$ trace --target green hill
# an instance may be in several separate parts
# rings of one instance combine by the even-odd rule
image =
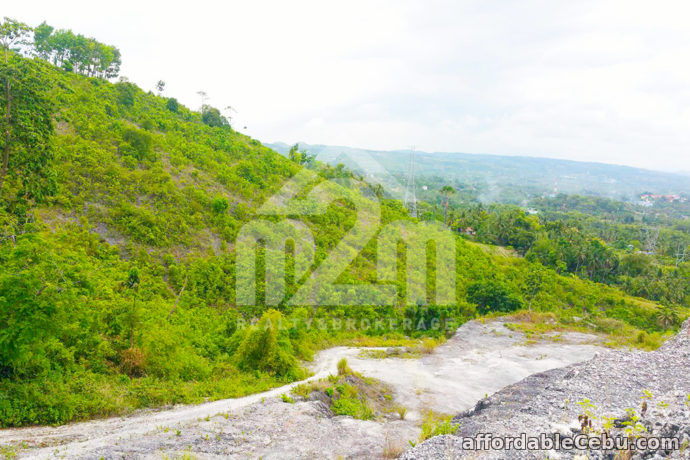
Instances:
[[[686,177],[681,172],[676,174],[608,164],[533,157],[439,152],[431,153],[415,151],[415,169],[419,185],[432,185],[440,177],[446,183],[462,184],[468,188],[466,198],[489,203],[496,202],[521,204],[536,196],[552,193],[556,187],[560,193],[590,195],[637,202],[642,193],[690,195],[690,185]],[[333,164],[341,162],[358,171],[368,158],[373,158],[386,173],[398,178],[402,185],[409,170],[410,150],[380,151],[337,146],[300,144],[301,148],[314,155],[318,160]],[[282,143],[266,144],[284,154],[288,151],[289,145]],[[403,193],[393,184],[387,184],[390,192],[394,194]],[[418,190],[422,197],[426,195],[423,190]]]
[[[236,300],[236,280],[254,268],[236,264],[236,238],[245,223],[252,221],[275,222],[280,219],[257,214],[261,206],[301,169],[299,165],[232,129],[211,107],[201,114],[125,82],[115,83],[61,69],[39,58],[29,59],[11,53],[0,78],[12,84],[14,118],[4,124],[20,132],[1,141],[10,153],[0,212],[0,427],[53,423],[126,412],[135,408],[237,396],[262,390],[304,375],[298,360],[309,359],[315,349],[334,343],[402,343],[423,336],[441,337],[454,326],[477,315],[531,309],[523,315],[538,320],[537,330],[562,327],[585,328],[615,335],[615,341],[654,348],[668,332],[656,322],[656,304],[627,296],[615,289],[557,273],[505,252],[486,248],[455,237],[457,264],[455,273],[457,302],[441,305],[421,300],[410,305],[400,288],[396,307],[358,304],[356,291],[351,306],[294,305],[288,301],[310,275],[288,284],[285,297],[270,307],[260,282],[256,305],[242,306]],[[375,209],[376,189],[344,169],[309,162],[311,173],[301,196],[330,179],[335,198],[318,214],[291,216],[311,229],[316,247],[313,271],[359,223],[363,232],[374,236],[388,222],[408,219],[400,201],[381,199],[380,221],[359,220],[355,209]],[[336,273],[339,283],[356,285],[376,281],[376,243],[372,237],[359,252],[355,244],[344,248],[354,258],[342,273]],[[274,271],[267,248],[257,267],[259,274]],[[427,256],[407,251],[408,261],[424,264]],[[401,288],[404,278],[398,270],[387,284]],[[348,319],[357,320],[352,328],[340,326]],[[424,286],[429,280],[413,280],[413,286]]]

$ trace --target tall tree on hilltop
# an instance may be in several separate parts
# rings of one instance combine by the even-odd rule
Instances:
[[[15,46],[29,43],[28,37],[32,29],[25,24],[9,18],[5,17],[3,22],[0,25],[0,45],[3,47],[5,64],[7,64],[9,51]]]

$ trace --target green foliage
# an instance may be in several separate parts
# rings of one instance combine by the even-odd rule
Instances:
[[[452,416],[444,416],[436,414],[429,410],[422,423],[420,436],[418,442],[422,442],[434,436],[454,434],[457,432],[459,425],[452,423]]]
[[[209,126],[214,127],[220,127],[229,126],[228,120],[221,114],[219,110],[213,107],[209,106],[204,106],[202,113],[202,119],[203,123]]]
[[[55,108],[49,96],[53,81],[46,66],[12,55],[6,63],[0,63],[0,105],[2,112],[0,119],[0,132],[4,133],[0,138],[0,197],[4,198],[3,202],[12,206],[20,206],[20,211],[35,200],[40,201],[55,191],[53,171],[49,164],[54,154],[52,141],[53,127],[51,116]]]
[[[337,366],[338,375],[345,375],[353,372],[351,370],[348,366],[347,360],[346,358],[342,358],[342,359],[338,361]]]
[[[120,82],[116,85],[117,91],[117,102],[121,105],[125,107],[130,107],[134,106],[136,89],[134,85],[128,82],[122,81],[124,82]]]
[[[79,34],[75,34],[70,30],[56,30],[44,22],[34,30],[34,46],[37,55],[59,67],[85,75],[95,77],[115,78],[118,74],[121,62],[119,50],[113,46],[101,43],[92,38],[88,38]]]
[[[288,331],[282,327],[285,321],[282,314],[275,310],[267,310],[262,316],[257,325],[238,330],[230,341],[238,344],[235,355],[239,368],[246,370],[260,370],[281,378],[296,379],[303,376],[304,372],[299,368],[295,353]]]
[[[470,284],[467,289],[467,297],[469,301],[477,305],[477,311],[481,314],[485,314],[491,312],[509,312],[514,311],[522,307],[522,303],[519,297],[511,293],[505,285],[497,281],[491,280],[486,281],[481,281]]]
[[[177,113],[179,109],[179,104],[176,98],[168,98],[166,104],[166,108],[170,111],[174,113]]]
[[[298,360],[309,359],[317,348],[338,344],[408,344],[408,337],[441,337],[479,312],[511,310],[529,302],[533,311],[550,311],[563,324],[573,324],[573,316],[584,316],[592,327],[635,339],[644,330],[643,347],[664,339],[656,304],[629,297],[617,289],[561,274],[545,266],[538,276],[530,262],[457,237],[457,303],[448,306],[425,302],[376,308],[357,300],[343,307],[289,305],[296,286],[288,286],[285,300],[272,311],[267,305],[237,306],[235,288],[242,269],[237,267],[232,247],[240,227],[254,218],[255,211],[299,170],[297,163],[306,164],[318,174],[310,188],[326,178],[337,179],[341,199],[330,204],[323,213],[301,219],[314,235],[317,263],[324,260],[358,221],[354,203],[372,205],[362,194],[375,191],[344,166],[331,167],[315,161],[290,161],[226,125],[210,126],[182,105],[170,109],[170,100],[148,94],[127,81],[117,84],[60,70],[39,59],[29,60],[10,53],[10,67],[29,76],[15,87],[27,95],[16,98],[18,119],[28,130],[17,133],[2,199],[12,205],[0,208],[0,427],[62,422],[129,412],[137,408],[239,396],[305,376]],[[373,240],[341,274],[342,283],[376,282],[376,247]],[[367,418],[371,413],[365,397],[340,382],[331,386],[336,412]],[[400,201],[381,199],[382,224],[409,219]],[[662,267],[669,286],[683,285],[690,268],[680,263],[676,275]],[[539,222],[520,217],[522,231],[538,229]],[[54,36],[47,26],[37,29],[38,36]],[[519,236],[506,227],[506,237],[518,242]],[[269,271],[277,268],[263,261],[258,268]],[[632,268],[627,275],[633,284],[637,273]],[[393,283],[402,292],[403,279]],[[355,327],[341,327],[354,320]]]
[[[356,397],[340,396],[338,399],[334,400],[331,406],[332,412],[337,415],[344,415],[363,420],[369,420],[374,418],[374,414],[371,408],[362,400]]]
[[[153,147],[154,143],[153,136],[148,132],[129,126],[122,129],[122,136],[123,142],[120,146],[120,153],[123,155],[129,155],[139,161],[149,160],[151,161],[155,160],[155,156],[153,152]]]

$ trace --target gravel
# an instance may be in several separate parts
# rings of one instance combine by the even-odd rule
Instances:
[[[573,458],[605,459],[624,458],[690,458],[690,335],[690,320],[685,323],[678,335],[653,352],[629,351],[605,351],[584,362],[535,374],[507,387],[480,401],[471,409],[457,415],[453,420],[459,427],[455,435],[446,435],[434,437],[406,452],[401,458],[405,460],[421,459],[466,458],[498,459]],[[480,433],[491,433],[492,437],[517,436],[525,432],[527,436],[568,437],[582,433],[581,423],[577,418],[587,414],[593,425],[589,436],[599,436],[607,428],[604,417],[614,417],[614,424],[620,427],[606,430],[612,435],[622,435],[625,430],[624,422],[629,418],[626,410],[634,409],[643,426],[636,430],[634,436],[672,436],[679,440],[680,450],[646,450],[623,452],[612,450],[524,450],[510,449],[477,451],[463,448],[462,439],[476,436]],[[644,402],[648,408],[641,417]]]

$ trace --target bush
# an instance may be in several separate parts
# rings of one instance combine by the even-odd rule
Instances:
[[[209,106],[205,106],[202,111],[202,122],[207,125],[213,127],[218,127],[229,126],[228,120],[222,115],[218,109]]]
[[[134,101],[135,88],[136,88],[133,84],[125,82],[121,82],[116,85],[118,95],[117,99],[119,104],[124,106],[131,107],[134,105],[135,99]]]
[[[478,313],[482,314],[486,314],[490,312],[509,312],[517,310],[522,307],[522,303],[520,299],[509,291],[504,284],[492,280],[488,281],[481,281],[470,284],[467,290],[467,299],[471,302],[476,304]]]
[[[226,212],[229,208],[229,200],[225,197],[217,197],[212,200],[211,205],[212,208],[215,214],[222,214]]]
[[[168,98],[167,102],[166,103],[166,108],[170,111],[174,113],[177,113],[179,108],[179,104],[176,98]]]
[[[370,420],[374,418],[373,410],[363,401],[358,398],[341,396],[332,403],[331,408],[332,412],[337,415],[344,415],[363,420]]]
[[[139,161],[148,160],[154,160],[155,156],[153,153],[153,136],[149,133],[133,127],[127,127],[123,129],[122,134],[123,143],[120,147],[121,154],[131,156]]]
[[[284,321],[282,314],[275,310],[268,310],[263,315],[257,325],[238,330],[233,337],[233,341],[239,344],[235,356],[238,366],[242,369],[251,371],[256,370],[267,372],[273,375],[291,380],[297,379],[304,376],[304,372],[299,366],[287,330],[281,327]]]

